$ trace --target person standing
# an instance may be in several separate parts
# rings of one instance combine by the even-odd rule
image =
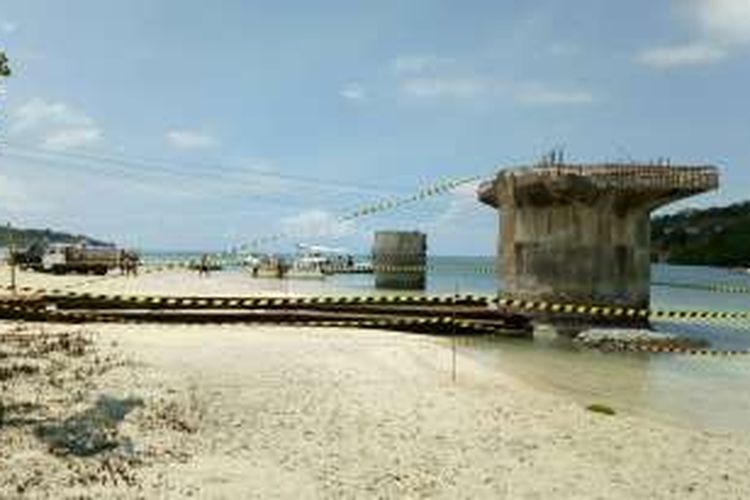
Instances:
[[[203,253],[205,254],[202,254],[201,259],[199,266],[199,276],[204,276],[208,277],[209,275],[209,259],[208,254]]]

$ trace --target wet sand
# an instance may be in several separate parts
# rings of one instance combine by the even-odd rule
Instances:
[[[55,422],[90,413],[105,397],[118,401],[136,401],[117,424],[119,447],[84,457],[52,453],[49,443],[33,433],[34,426],[0,426],[0,497],[15,498],[19,484],[24,484],[24,497],[66,498],[81,494],[96,498],[521,498],[747,498],[750,493],[750,439],[746,434],[697,431],[622,413],[610,416],[589,412],[581,402],[534,388],[498,368],[458,352],[456,381],[452,380],[450,340],[426,336],[371,330],[245,326],[184,326],[90,324],[83,327],[43,326],[46,332],[76,328],[93,331],[93,354],[58,362],[60,373],[66,373],[63,394],[79,394],[78,400],[63,396],[52,382],[24,375],[2,382],[3,401],[30,398],[35,384],[41,384],[34,401],[47,406],[45,416]],[[160,285],[161,293],[184,294],[197,278],[172,273],[122,285],[119,278],[100,281],[95,293],[118,293],[127,286],[147,290]],[[108,368],[75,377],[76,369],[93,364],[95,355]],[[125,473],[96,472],[102,467]],[[15,327],[5,321],[0,332]]]

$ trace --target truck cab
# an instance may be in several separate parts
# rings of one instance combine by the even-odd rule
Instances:
[[[42,256],[42,269],[47,272],[60,273],[65,272],[66,262],[66,248],[71,245],[55,243],[49,245]]]

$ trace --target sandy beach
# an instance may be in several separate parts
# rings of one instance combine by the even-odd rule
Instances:
[[[743,434],[684,429],[623,412],[610,416],[589,411],[582,403],[534,388],[506,373],[458,352],[458,377],[452,380],[452,353],[449,339],[376,330],[277,327],[271,326],[51,325],[1,323],[3,368],[0,397],[4,409],[0,423],[0,498],[573,498],[746,498],[750,493],[750,438]],[[112,277],[79,288],[94,293],[239,293],[252,293],[252,281],[197,280],[193,275],[172,272],[128,280]],[[44,349],[24,347],[16,336],[68,333],[82,337],[80,351],[70,342]],[[22,281],[49,288],[77,283],[84,278],[28,275]]]
[[[281,280],[273,278],[251,278],[250,273],[243,271],[226,271],[212,272],[209,277],[201,277],[194,271],[183,269],[163,269],[153,266],[143,266],[137,277],[125,277],[114,271],[105,276],[71,274],[55,275],[25,271],[18,271],[16,276],[17,286],[21,292],[61,290],[65,292],[72,291],[83,293],[121,295],[170,295],[193,296],[201,295],[220,296],[246,296],[269,295],[273,296],[323,294],[329,295],[374,294],[383,293],[371,288],[355,291],[343,286],[338,286],[331,280],[306,279],[296,280]],[[6,285],[10,283],[10,273],[8,267],[3,265],[0,269],[0,283]]]

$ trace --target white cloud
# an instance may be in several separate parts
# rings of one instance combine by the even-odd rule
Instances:
[[[356,102],[361,102],[366,100],[367,96],[365,88],[361,84],[354,82],[346,84],[339,92],[339,95],[345,99],[349,101]]]
[[[695,29],[699,32],[692,42],[653,47],[640,52],[636,57],[636,62],[655,68],[670,68],[711,64],[726,59],[734,49],[741,45],[750,43],[750,0],[675,0],[682,12],[686,13],[695,25]]]
[[[34,98],[11,112],[9,123],[9,132],[11,136],[33,142],[39,143],[43,146],[58,149],[64,149],[92,144],[100,140],[102,134],[100,129],[92,118],[81,111],[65,103],[59,102],[49,102],[39,98]]]
[[[473,77],[422,77],[403,80],[400,84],[402,93],[415,98],[492,99],[509,101],[525,105],[544,106],[569,105],[583,105],[595,102],[594,96],[588,91],[576,89],[562,89],[547,84],[510,82],[487,78]]]
[[[502,101],[541,106],[590,104],[596,100],[591,93],[580,89],[560,89],[551,84],[527,83],[503,79],[489,73],[467,69],[466,65],[457,60],[430,55],[400,56],[391,63],[396,72],[396,80],[400,93],[412,99],[435,100],[444,99],[465,100]],[[569,46],[559,45],[560,50],[574,50]]]
[[[216,139],[212,136],[204,132],[189,130],[174,130],[166,132],[165,139],[170,146],[180,149],[204,149],[213,147],[217,145]]]
[[[411,97],[424,98],[461,98],[474,97],[485,91],[485,83],[482,79],[460,74],[454,59],[428,54],[399,55],[391,62],[391,66],[397,76],[401,92]]]
[[[7,34],[11,34],[15,32],[17,28],[17,24],[6,20],[2,20],[1,22],[0,20],[0,32]]]
[[[282,231],[292,237],[307,238],[312,238],[324,236],[333,237],[339,237],[351,233],[353,229],[353,223],[339,221],[335,216],[326,211],[315,209],[303,212],[297,215],[284,218],[281,221]]]
[[[518,85],[515,94],[516,101],[523,104],[540,106],[555,105],[576,105],[589,104],[594,102],[594,98],[592,94],[587,91],[579,90],[567,90],[550,87],[542,84],[535,83],[529,84]]]
[[[101,133],[99,129],[93,128],[73,128],[69,129],[64,129],[51,132],[44,138],[43,145],[50,149],[60,149],[60,150],[83,146],[95,143],[100,139]]]
[[[640,63],[657,68],[665,68],[695,65],[703,65],[720,61],[726,57],[727,51],[722,47],[704,43],[693,43],[691,44],[679,45],[651,48],[640,53],[637,58]]]
[[[83,113],[62,102],[48,102],[39,98],[34,98],[18,108],[11,113],[11,131],[15,133],[21,133],[36,129],[52,126],[61,126],[65,127],[74,126],[82,126],[87,127],[93,125],[93,120]]]
[[[692,11],[702,29],[710,39],[727,43],[745,43],[750,42],[750,1],[746,0],[691,0]]]
[[[457,98],[470,98],[475,97],[483,93],[486,89],[486,83],[482,79],[470,77],[449,77],[431,76],[429,77],[418,77],[408,78],[400,82],[400,87],[402,92],[413,97],[426,98],[438,98],[442,97]]]
[[[426,54],[419,55],[404,55],[396,57],[392,62],[393,69],[398,73],[422,73],[435,71],[455,63],[454,59]]]

